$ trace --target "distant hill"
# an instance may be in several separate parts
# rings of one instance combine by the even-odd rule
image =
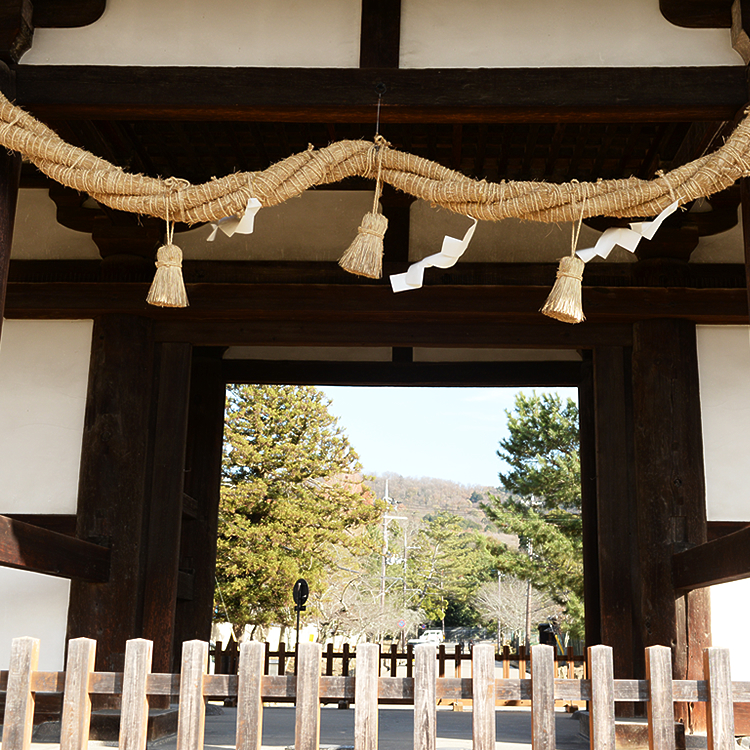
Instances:
[[[442,479],[424,477],[420,478],[406,477],[390,472],[374,475],[372,479],[365,481],[375,495],[382,498],[385,493],[386,479],[388,483],[388,495],[398,503],[397,514],[418,518],[445,510],[461,517],[485,530],[489,524],[479,504],[489,501],[489,494],[505,496],[505,490],[479,485],[466,485]]]

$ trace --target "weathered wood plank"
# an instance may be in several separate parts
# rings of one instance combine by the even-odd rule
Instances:
[[[125,659],[125,669],[123,677],[119,746],[119,750],[145,750],[147,741],[148,727],[149,703],[147,693],[147,679],[151,669],[153,650],[153,642],[143,639],[133,639],[126,642]]]
[[[32,682],[32,675],[37,669],[39,653],[39,640],[27,637],[13,639],[7,682],[3,728],[2,743],[3,750],[29,750],[31,741],[35,700]]]
[[[656,645],[646,648],[646,674],[650,688],[650,699],[647,705],[649,744],[650,750],[675,750],[675,720],[672,687],[672,653],[670,648]]]
[[[609,646],[599,645],[588,648],[591,701],[590,706],[590,734],[593,750],[615,750],[615,701],[613,649]]]
[[[732,701],[732,686],[730,672],[730,655],[728,649],[708,648],[704,650],[704,671],[708,684],[707,721],[707,750],[729,750],[735,746],[734,731],[734,721]]]
[[[180,680],[180,689],[177,737],[177,750],[202,750],[203,746],[205,723],[205,708],[206,700],[203,694],[203,680],[208,666],[208,642],[194,640],[183,644],[182,665]]]
[[[2,323],[5,300],[17,199],[20,178],[21,164],[20,154],[9,152],[3,148],[0,152],[0,336],[2,332]]]
[[[672,574],[675,588],[684,590],[713,585],[750,577],[750,527],[746,527],[738,531],[675,554],[672,559]]]
[[[320,731],[320,701],[319,697],[320,677],[320,671],[322,648],[319,643],[299,643],[299,666],[297,670],[297,684],[295,734],[295,750],[318,750]]]
[[[65,688],[62,709],[61,723],[60,750],[85,750],[88,745],[91,708],[91,701],[88,689],[90,675],[94,670],[96,647],[96,641],[86,638],[78,638],[68,642],[68,657],[66,667]]]
[[[156,418],[154,432],[153,461],[150,483],[150,506],[149,510],[145,578],[148,583],[144,590],[143,617],[143,635],[154,641],[154,669],[161,672],[172,672],[174,664],[174,627],[177,595],[184,481],[185,457],[191,365],[191,345],[182,343],[162,343],[159,348]]]
[[[413,750],[436,750],[436,689],[437,671],[436,648],[431,644],[417,644],[414,650],[414,733]]]
[[[478,644],[473,647],[472,658],[472,689],[473,693],[472,724],[473,750],[495,750],[495,682],[494,671],[495,667],[494,648],[493,644]]]
[[[263,706],[261,693],[264,663],[264,644],[252,641],[241,643],[240,652],[237,689],[237,715],[236,750],[260,750],[262,738],[263,714]]]
[[[105,582],[109,579],[110,567],[110,550],[105,547],[37,526],[0,515],[0,566],[8,567],[60,577],[99,583]]]
[[[532,689],[532,750],[555,750],[554,695],[554,650],[552,646],[538,644],[532,647],[531,673]]]
[[[574,68],[408,69],[221,68],[201,67],[67,66],[18,65],[17,72],[17,102],[45,119],[54,116],[69,119],[214,119],[290,121],[372,122],[375,111],[375,85],[383,82],[389,91],[380,115],[383,122],[633,121],[730,119],[745,105],[747,96],[743,66],[660,68]]]
[[[379,645],[372,643],[359,643],[356,649],[355,706],[354,750],[377,750],[378,744],[378,699]]]

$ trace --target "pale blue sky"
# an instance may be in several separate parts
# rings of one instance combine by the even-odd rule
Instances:
[[[521,390],[529,394],[535,389],[493,388],[427,388],[322,386],[321,388],[332,401],[330,412],[339,418],[367,473],[393,472],[406,476],[448,479],[464,484],[498,486],[497,474],[503,466],[496,454],[498,442],[505,434],[506,410],[512,410],[516,392]],[[570,397],[577,401],[577,388],[546,388],[536,392],[559,392],[562,398]]]

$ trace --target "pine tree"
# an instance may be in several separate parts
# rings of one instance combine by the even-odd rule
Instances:
[[[297,577],[306,578],[312,590],[322,587],[327,572],[335,565],[337,547],[357,553],[372,552],[378,541],[367,533],[367,526],[377,522],[382,512],[378,503],[362,489],[358,458],[336,418],[328,412],[329,402],[322,392],[312,387],[263,385],[235,385],[228,388],[218,541],[216,609],[219,620],[227,618],[237,627],[252,624],[291,624],[293,617],[291,590]]]
[[[494,551],[498,569],[524,580],[530,580],[535,588],[547,593],[565,607],[565,627],[575,637],[583,636],[583,575],[578,410],[571,398],[564,404],[557,394],[530,395],[517,394],[514,413],[508,413],[509,437],[501,441],[498,455],[511,467],[508,472],[499,474],[502,486],[510,495],[507,499],[492,495],[484,510],[500,531],[519,537],[519,548],[499,544]]]

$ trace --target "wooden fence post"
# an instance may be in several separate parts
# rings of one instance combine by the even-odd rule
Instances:
[[[611,647],[603,645],[599,645],[588,648],[588,661],[591,684],[591,695],[589,721],[591,745],[596,750],[615,750],[615,713],[613,651]]]
[[[203,695],[203,676],[207,672],[208,656],[208,645],[205,641],[194,640],[183,643],[180,685],[179,708],[177,738],[177,750],[203,750],[205,715],[205,699]]]
[[[31,673],[37,670],[39,651],[39,640],[27,637],[13,639],[12,645],[6,696],[2,742],[3,750],[28,750],[31,742],[35,697],[31,689]]]
[[[354,750],[377,750],[378,746],[378,671],[379,645],[370,643],[360,643],[356,649],[355,708]]]
[[[319,696],[321,655],[322,650],[320,643],[300,642],[298,651],[299,663],[296,680],[296,711],[295,734],[295,750],[318,750],[319,746],[320,722],[320,700]]]
[[[495,750],[495,708],[494,645],[488,644],[478,644],[472,648],[472,682],[473,704],[472,724],[473,750]]]
[[[265,649],[263,643],[251,641],[241,644],[240,650],[238,675],[236,750],[260,750],[262,737],[263,706],[262,701],[262,678],[264,673]]]
[[[414,750],[435,750],[436,746],[436,675],[437,670],[436,647],[431,644],[418,644],[414,650],[414,673],[414,739],[413,746]]]
[[[729,750],[735,747],[734,732],[733,693],[730,670],[730,658],[728,649],[708,648],[704,650],[704,674],[708,684],[707,721],[707,750]]]
[[[88,687],[90,673],[94,671],[96,641],[86,638],[79,638],[69,641],[61,722],[61,737],[60,746],[61,750],[86,750],[88,745],[91,709],[91,703]]]
[[[650,750],[675,750],[675,726],[672,679],[672,654],[671,649],[665,646],[654,645],[646,648],[646,676],[649,682],[649,700],[647,705],[649,744]]]
[[[532,689],[532,750],[555,750],[554,695],[554,647],[540,644],[532,647],[531,671]]]
[[[147,679],[151,671],[153,652],[153,642],[145,639],[134,639],[126,641],[124,673],[123,679],[119,741],[119,750],[145,750],[147,742],[149,705],[147,693]]]

